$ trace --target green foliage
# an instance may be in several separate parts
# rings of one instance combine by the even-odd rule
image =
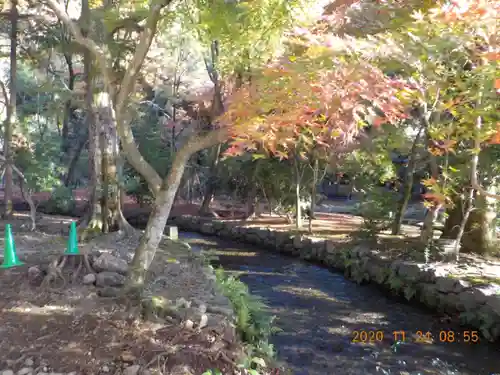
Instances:
[[[53,190],[52,194],[49,200],[44,203],[44,209],[48,212],[53,212],[58,214],[67,215],[71,215],[75,209],[76,203],[73,196],[72,189],[64,186],[60,186]]]
[[[217,283],[223,293],[231,302],[236,315],[236,325],[237,331],[243,341],[248,344],[248,352],[251,362],[243,365],[257,365],[255,358],[270,358],[274,357],[274,350],[272,344],[268,343],[269,336],[273,333],[272,325],[274,318],[265,312],[266,306],[262,300],[256,296],[250,294],[247,285],[232,276],[227,276],[223,269],[216,269],[216,275]]]
[[[24,147],[20,148],[16,148],[14,161],[16,166],[22,171],[27,181],[27,184],[30,189],[36,191],[47,191],[60,184],[60,176],[64,171],[64,167],[58,165],[57,160],[59,159],[60,137],[46,136],[43,144],[38,142],[30,148]]]
[[[213,41],[217,41],[221,55],[212,63],[218,65],[215,68],[224,75],[243,70],[252,65],[259,65],[274,55],[282,40],[283,32],[293,24],[293,11],[297,9],[300,1],[270,0],[261,0],[248,2],[217,0],[213,1],[197,0],[184,2],[185,27],[193,31],[205,48],[209,48]]]
[[[404,286],[404,280],[399,277],[395,272],[392,272],[387,281],[390,288],[393,293],[398,294]]]
[[[366,232],[369,236],[373,236],[380,232],[389,228],[392,223],[397,207],[397,197],[396,193],[384,191],[381,187],[372,185],[365,188],[365,195],[362,200],[357,209],[359,214],[363,217],[362,231]]]

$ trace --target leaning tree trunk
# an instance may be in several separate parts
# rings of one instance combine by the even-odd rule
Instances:
[[[178,152],[175,157],[166,180],[157,194],[147,225],[138,247],[135,252],[129,271],[127,279],[126,288],[129,292],[137,292],[141,290],[144,284],[146,274],[155,254],[163,235],[164,229],[174,202],[176,193],[180,185],[181,181],[189,156],[184,153]]]

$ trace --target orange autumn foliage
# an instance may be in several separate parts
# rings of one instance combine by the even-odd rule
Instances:
[[[395,123],[405,116],[404,107],[397,95],[404,84],[397,80],[387,77],[382,71],[366,62],[358,61],[342,61],[331,56],[333,63],[330,68],[316,71],[309,71],[301,58],[278,62],[265,68],[260,77],[253,79],[251,84],[240,89],[232,98],[232,103],[221,120],[232,125],[234,139],[228,153],[234,155],[251,150],[262,149],[280,158],[286,158],[293,151],[304,152],[317,148],[330,149],[341,144],[352,142],[367,119],[376,127],[384,123]]]

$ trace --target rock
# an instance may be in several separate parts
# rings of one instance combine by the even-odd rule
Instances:
[[[38,285],[42,282],[45,275],[45,273],[37,266],[33,266],[28,269],[28,280],[31,285]]]
[[[487,297],[482,294],[477,290],[468,290],[459,294],[459,299],[461,303],[464,307],[466,311],[475,311],[478,307],[478,306],[483,304],[487,302]]]
[[[208,324],[208,316],[206,314],[202,314],[199,324],[198,329],[202,329],[206,327]]]
[[[200,314],[202,314],[206,313],[207,309],[207,308],[206,304],[202,303],[198,305],[198,312],[199,310]]]
[[[121,289],[116,287],[103,287],[97,291],[98,296],[103,297],[115,297],[120,295],[121,291]]]
[[[140,369],[140,365],[133,365],[124,369],[122,373],[124,375],[136,375],[138,374]]]
[[[296,235],[293,239],[293,247],[298,250],[302,249],[303,244],[302,237],[301,235]]]
[[[201,233],[208,235],[212,235],[215,234],[215,230],[210,222],[206,222],[208,223],[203,223],[200,229]]]
[[[93,274],[92,273],[85,275],[83,278],[83,284],[86,285],[94,284],[96,281],[96,276]]]
[[[17,375],[29,375],[33,374],[34,370],[32,367],[25,367],[21,369],[17,372]]]
[[[96,279],[96,286],[101,287],[106,287],[108,286],[113,287],[120,286],[124,285],[125,281],[125,276],[122,275],[116,272],[106,271],[97,274]]]
[[[413,282],[415,282],[419,281],[421,274],[421,270],[420,265],[415,263],[409,262],[402,262],[398,270],[398,274],[406,280]]]
[[[7,369],[9,370],[4,370],[0,372],[0,375],[15,375],[14,371]]]
[[[454,291],[456,287],[457,280],[451,277],[439,277],[436,282],[439,291],[445,293],[449,293]]]
[[[127,363],[132,363],[137,360],[136,356],[131,352],[129,351],[124,351],[120,356],[120,360]]]
[[[127,262],[124,260],[112,255],[108,253],[104,253],[98,257],[94,262],[93,267],[97,270],[95,271],[101,272],[106,271],[113,272],[125,275],[127,273],[128,267]]]

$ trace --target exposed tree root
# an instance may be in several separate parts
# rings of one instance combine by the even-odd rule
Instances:
[[[44,278],[40,286],[42,288],[47,288],[52,289],[61,281],[63,285],[59,285],[61,289],[65,287],[69,281],[73,284],[76,282],[83,268],[88,273],[96,273],[93,269],[89,261],[87,254],[77,254],[75,255],[65,255],[59,256],[52,261],[49,265],[46,276]],[[71,269],[67,278],[64,276],[69,272],[65,272],[65,267]]]

